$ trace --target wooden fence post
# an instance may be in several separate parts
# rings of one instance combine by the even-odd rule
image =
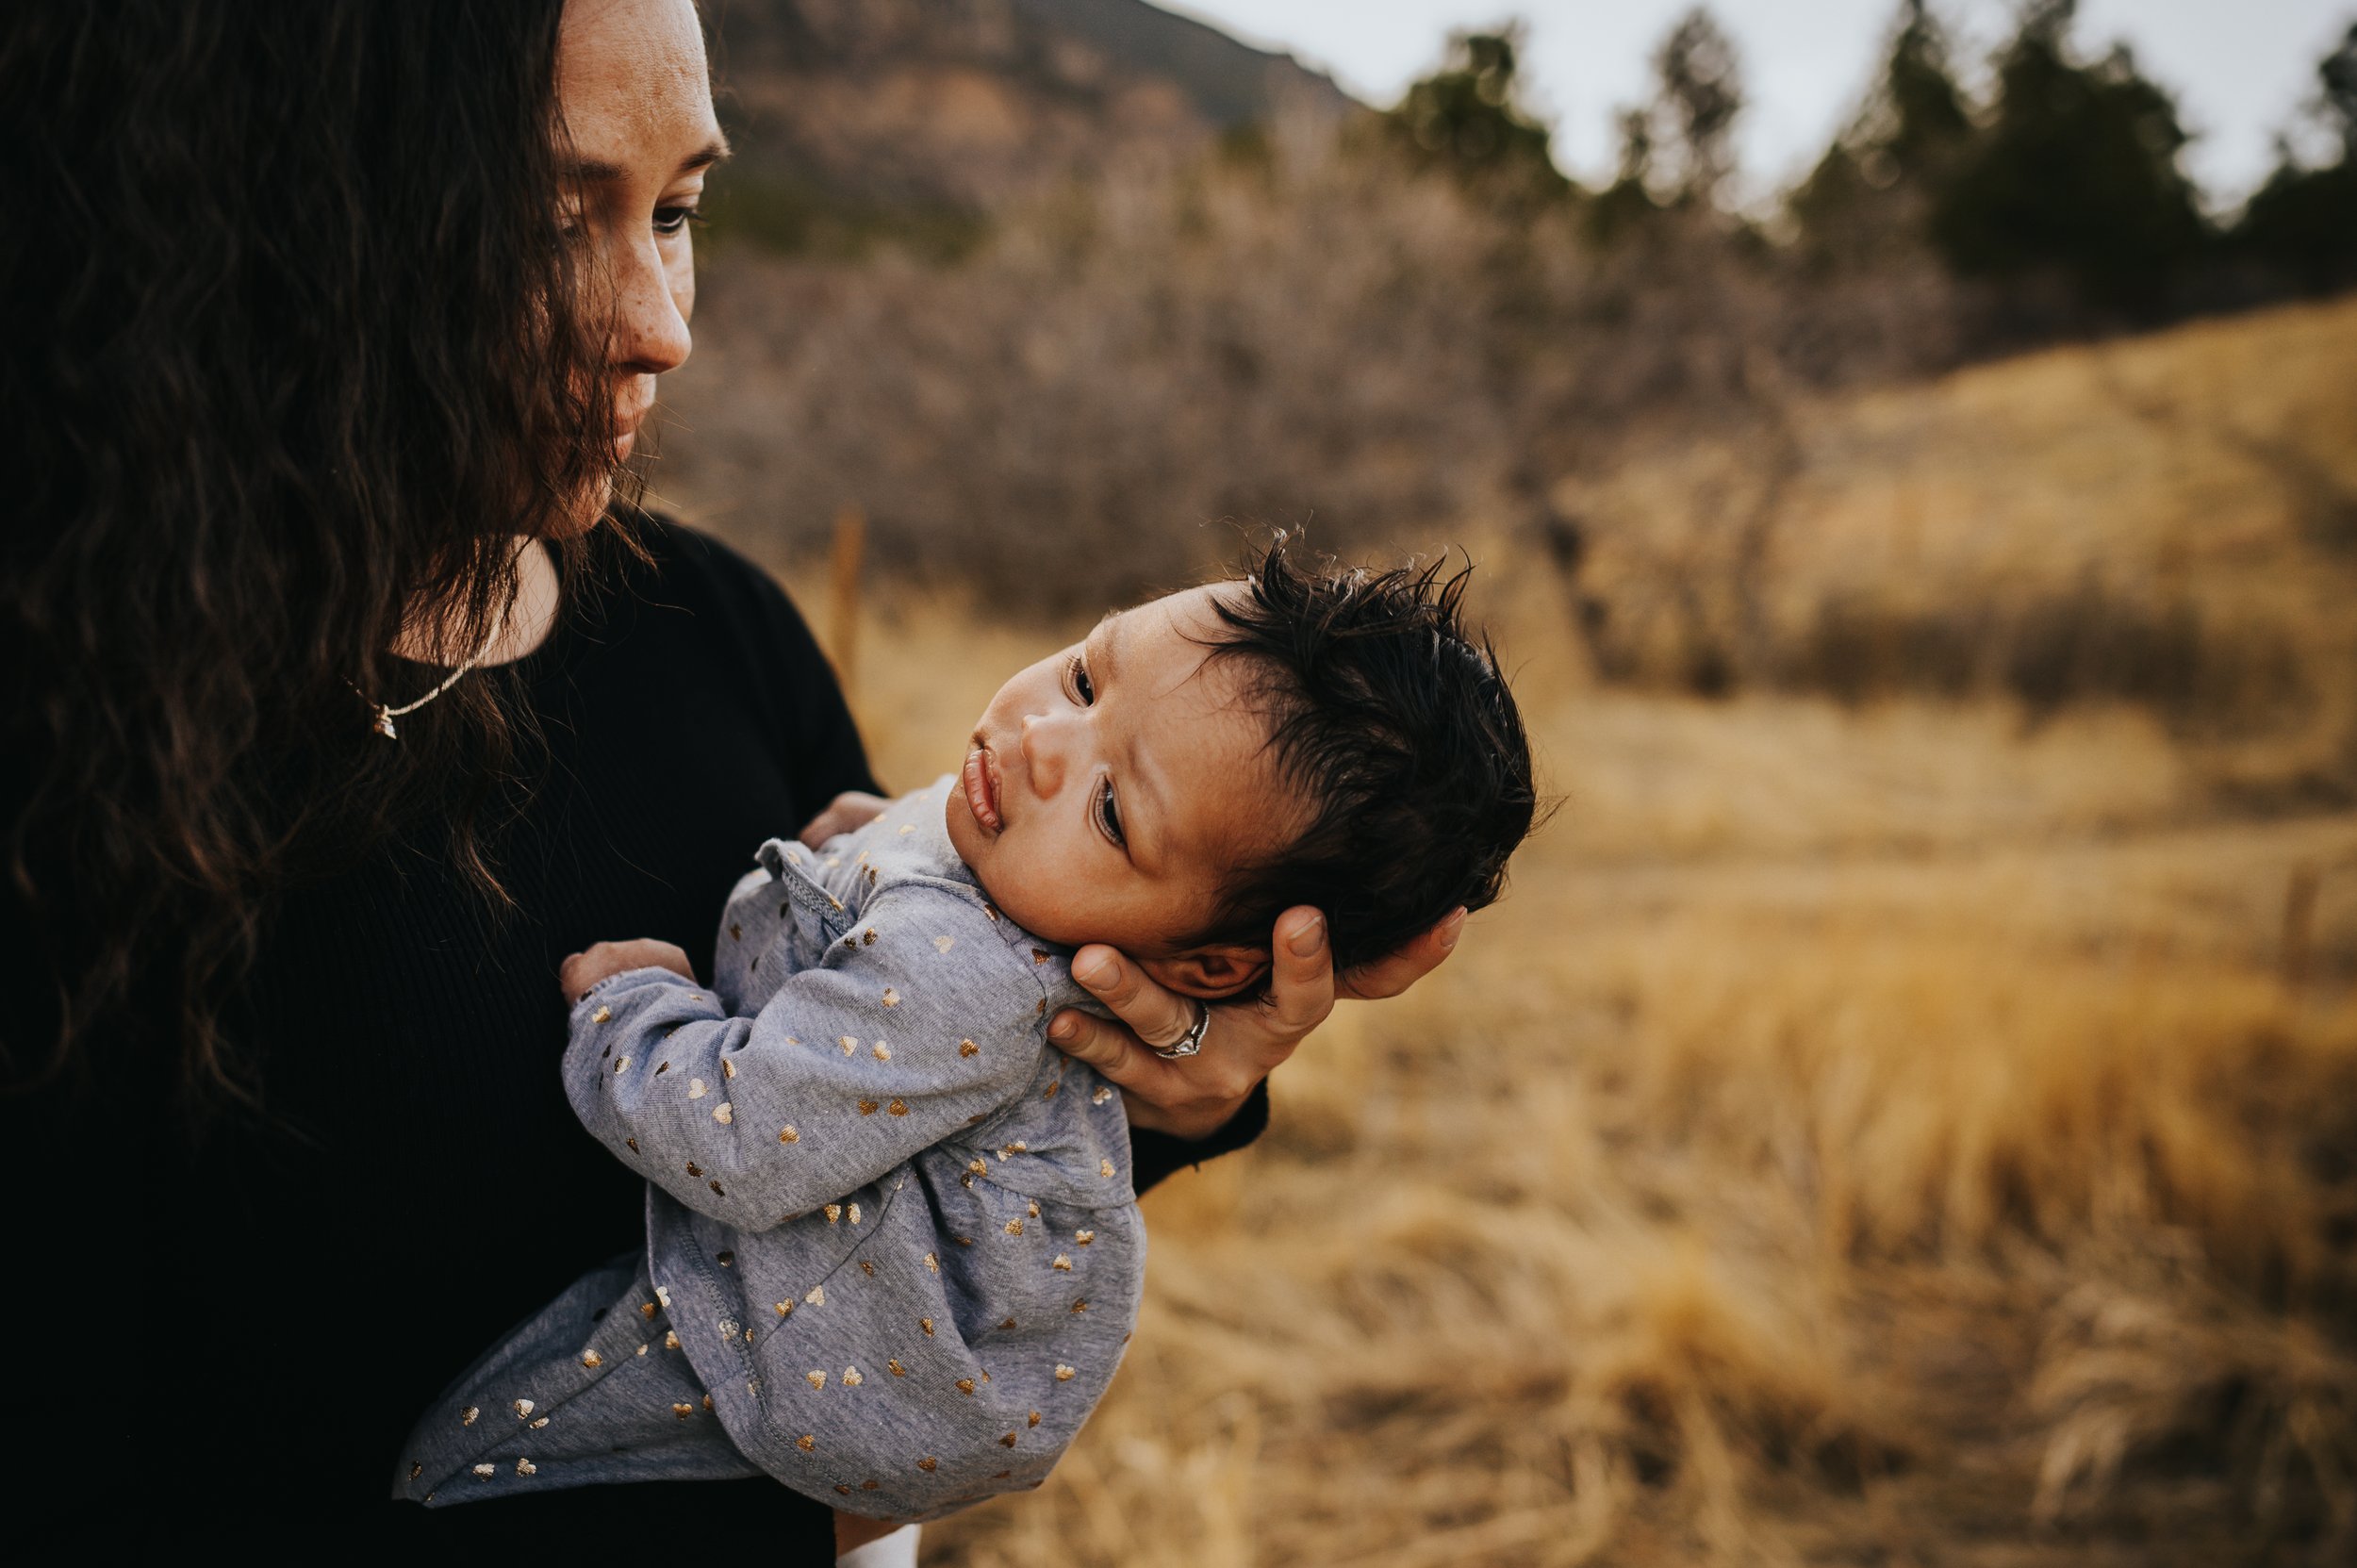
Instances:
[[[831,592],[829,649],[839,681],[849,697],[856,682],[860,608],[860,582],[864,562],[865,520],[863,510],[855,503],[846,503],[835,518],[830,558]]]

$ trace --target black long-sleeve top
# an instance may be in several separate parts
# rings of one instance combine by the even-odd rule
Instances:
[[[161,1085],[64,1090],[0,1102],[9,1272],[30,1368],[3,1384],[18,1496],[61,1511],[79,1541],[239,1539],[547,1546],[750,1545],[782,1568],[833,1560],[829,1511],[768,1481],[599,1488],[428,1512],[387,1500],[395,1451],[415,1415],[473,1357],[591,1265],[640,1245],[641,1186],[573,1121],[556,1070],[567,1034],[554,972],[562,956],[599,939],[647,936],[677,943],[708,974],[717,911],[762,839],[790,834],[843,790],[877,788],[844,700],[809,632],[783,592],[740,556],[692,532],[653,520],[644,528],[652,564],[627,563],[589,584],[541,647],[513,669],[544,737],[523,766],[530,804],[495,840],[499,870],[515,906],[498,914],[444,862],[442,829],[429,818],[279,901],[230,1015],[262,1069],[269,1114],[189,1148],[157,1126]],[[1192,1146],[1145,1132],[1133,1141],[1139,1185],[1257,1135],[1266,1114],[1259,1097],[1218,1136]]]

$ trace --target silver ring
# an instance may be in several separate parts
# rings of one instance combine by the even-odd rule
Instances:
[[[1169,1047],[1150,1047],[1156,1055],[1165,1060],[1178,1060],[1192,1057],[1200,1052],[1211,1017],[1211,1010],[1208,1004],[1198,1001],[1198,1017],[1180,1039]]]

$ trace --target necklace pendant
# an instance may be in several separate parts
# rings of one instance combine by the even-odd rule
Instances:
[[[374,732],[388,739],[398,739],[397,733],[389,708],[382,704],[376,704],[372,728]]]

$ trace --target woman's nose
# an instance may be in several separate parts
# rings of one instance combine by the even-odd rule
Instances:
[[[1043,799],[1052,798],[1062,786],[1066,759],[1068,721],[1055,719],[1044,715],[1028,715],[1022,720],[1020,744],[1033,794]]]
[[[639,236],[635,242],[618,246],[613,259],[614,312],[611,354],[617,370],[626,374],[660,375],[677,368],[688,356],[692,344],[687,322],[660,254],[650,236]]]

